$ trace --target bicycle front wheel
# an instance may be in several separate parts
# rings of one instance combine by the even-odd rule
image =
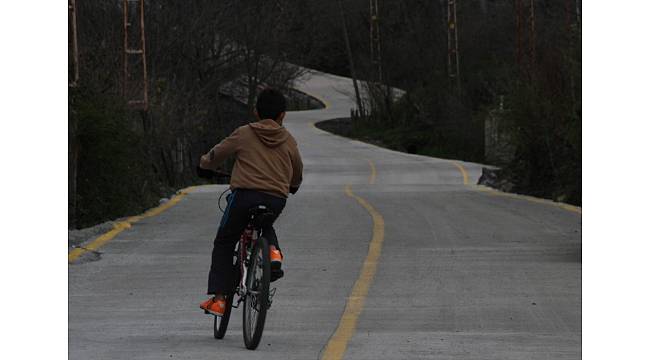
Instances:
[[[251,255],[250,264],[246,281],[247,287],[247,293],[244,301],[243,322],[243,329],[244,341],[247,349],[252,350],[256,349],[261,339],[264,327],[266,315],[268,307],[270,276],[270,259],[268,243],[264,237],[260,237],[256,242]]]

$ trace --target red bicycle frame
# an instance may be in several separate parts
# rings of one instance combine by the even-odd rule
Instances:
[[[254,243],[256,239],[255,229],[251,223],[249,223],[244,231],[243,231],[239,241],[239,253],[240,279],[238,291],[240,296],[245,295],[247,290],[245,282],[247,277],[247,269],[248,265],[244,263],[248,257],[248,249],[253,247]]]

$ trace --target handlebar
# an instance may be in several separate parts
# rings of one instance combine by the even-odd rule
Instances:
[[[197,165],[196,169],[198,177],[210,180],[214,178],[216,176],[226,177],[230,178],[231,174],[223,172],[215,171],[207,169],[204,169]],[[294,195],[298,192],[299,187],[290,186],[289,192]]]
[[[212,179],[216,176],[227,177],[231,177],[231,174],[225,172],[215,171],[207,169],[204,169],[197,165],[196,168],[197,175],[201,178],[208,179]]]

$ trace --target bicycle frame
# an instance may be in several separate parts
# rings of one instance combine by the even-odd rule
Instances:
[[[261,230],[254,227],[252,223],[249,223],[240,237],[239,243],[239,247],[237,250],[237,261],[239,262],[240,270],[240,276],[239,283],[234,293],[240,297],[235,305],[234,301],[232,305],[235,309],[239,307],[239,303],[243,302],[248,294],[257,294],[257,291],[249,290],[246,283],[248,272],[248,268],[250,264],[251,252],[255,245],[255,243],[260,236]],[[269,289],[269,309],[272,303],[272,300],[276,292],[276,288]]]
[[[238,258],[240,266],[240,280],[237,292],[240,297],[238,304],[249,293],[246,285],[246,281],[248,272],[248,268],[250,260],[250,251],[254,246],[260,232],[249,223],[240,237],[239,246]]]

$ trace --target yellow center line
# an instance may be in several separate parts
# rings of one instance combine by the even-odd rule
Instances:
[[[372,239],[369,245],[368,252],[359,275],[348,298],[344,312],[339,322],[338,327],[326,346],[321,357],[322,360],[339,360],[343,358],[349,342],[355,332],[358,318],[364,307],[365,299],[372,281],[375,275],[379,258],[381,254],[382,246],[384,239],[384,220],[381,214],[377,211],[364,199],[358,196],[353,193],[350,185],[346,185],[345,190],[346,195],[353,198],[370,213],[373,221],[373,234]]]
[[[82,248],[74,248],[68,255],[68,262],[71,263],[86,252],[96,250],[107,243],[124,230],[129,229],[131,225],[145,218],[152,217],[157,215],[172,207],[180,201],[190,192],[196,187],[194,186],[181,190],[180,194],[173,197],[168,201],[155,208],[153,208],[140,215],[130,217],[123,221],[119,222],[114,225],[113,229],[98,237]]]
[[[369,184],[375,184],[376,176],[377,173],[375,165],[373,161],[369,159],[368,158],[368,162],[371,169],[371,172],[369,180]]]

